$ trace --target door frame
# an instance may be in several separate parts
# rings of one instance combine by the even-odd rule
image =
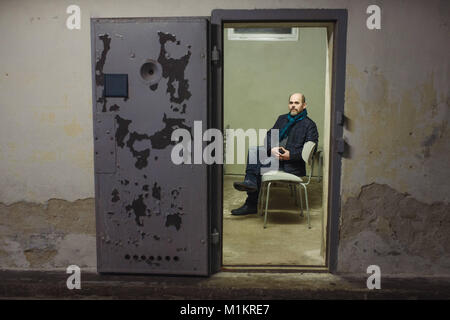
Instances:
[[[333,273],[337,272],[339,232],[340,204],[341,169],[341,157],[344,152],[343,127],[343,121],[345,93],[346,47],[348,13],[346,9],[265,9],[243,10],[214,9],[211,14],[210,33],[210,47],[211,57],[209,110],[208,114],[209,128],[216,128],[223,132],[223,32],[224,23],[249,22],[321,22],[334,24],[331,88],[331,102],[330,131],[328,201],[326,249],[325,265],[324,269],[313,267],[304,267],[308,271],[327,271]],[[223,164],[210,165],[208,189],[209,194],[210,228],[212,239],[216,239],[210,247],[210,272],[214,273],[220,271],[222,267],[223,235]],[[290,269],[287,265],[286,272]]]

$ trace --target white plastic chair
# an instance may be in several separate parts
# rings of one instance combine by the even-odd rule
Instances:
[[[303,204],[300,186],[304,188],[308,223],[308,228],[311,229],[310,219],[310,215],[307,190],[307,187],[310,182],[314,166],[314,152],[316,144],[311,141],[309,141],[304,144],[302,152],[302,157],[306,164],[310,165],[311,169],[309,173],[308,180],[305,182],[298,176],[281,171],[270,171],[262,175],[261,187],[259,195],[258,206],[258,211],[262,213],[262,208],[264,199],[265,197],[265,207],[264,228],[266,228],[267,220],[268,201],[270,194],[270,187],[272,183],[277,182],[287,183],[295,186],[299,194],[301,210],[301,216],[303,216]]]

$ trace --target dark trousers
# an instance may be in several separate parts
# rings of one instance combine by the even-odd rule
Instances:
[[[259,148],[263,148],[264,155],[266,151],[264,147],[249,147],[248,155],[247,156],[247,160],[245,180],[248,180],[257,186],[257,191],[251,192],[247,192],[247,198],[245,203],[250,206],[256,206],[261,185],[261,168],[269,168],[271,164],[270,162],[266,164],[262,164],[258,153]],[[286,162],[281,159],[278,163],[278,168],[273,168],[275,169],[297,175],[298,177],[303,175],[300,169],[293,168],[291,164],[289,168],[285,167]],[[254,153],[252,159],[256,159],[256,163],[250,163],[249,159],[250,153]],[[277,159],[271,157],[271,161],[277,161]]]
[[[245,203],[250,206],[256,206],[261,185],[261,168],[268,167],[270,166],[270,162],[266,164],[262,164],[259,153],[259,148],[264,148],[263,152],[266,152],[264,147],[249,147],[247,156],[247,160],[245,180],[251,181],[252,183],[257,185],[257,191],[251,192],[247,192],[247,198]],[[256,163],[250,163],[250,153],[253,153],[253,158],[251,159],[256,159]],[[278,170],[282,170],[281,165],[282,167],[282,161],[280,161]],[[273,158],[270,160],[274,160]]]

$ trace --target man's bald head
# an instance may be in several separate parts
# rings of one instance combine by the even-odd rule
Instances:
[[[291,116],[295,116],[301,112],[306,108],[306,101],[305,96],[301,93],[295,93],[290,95],[289,100],[289,104],[288,106]]]
[[[289,101],[293,95],[300,95],[301,97],[302,104],[303,103],[307,102],[306,101],[306,100],[305,96],[301,93],[294,93],[289,96]]]

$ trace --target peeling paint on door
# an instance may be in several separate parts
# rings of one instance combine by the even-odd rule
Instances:
[[[95,101],[101,102],[101,108],[94,108],[94,131],[101,129],[104,137],[95,141],[95,152],[103,156],[96,158],[96,199],[98,263],[98,271],[105,272],[173,273],[182,274],[208,274],[207,247],[203,244],[207,237],[207,178],[205,165],[174,165],[171,160],[172,132],[180,127],[191,132],[194,121],[206,121],[207,104],[206,61],[204,57],[206,50],[206,20],[196,19],[190,21],[154,22],[143,19],[96,19],[94,32],[97,36],[95,51],[100,53],[93,67],[96,78],[95,88],[96,96]],[[103,74],[121,74],[128,82],[128,100],[119,97],[103,97]],[[113,151],[105,150],[105,141],[113,142]],[[115,165],[107,170],[101,170],[105,163]],[[130,59],[129,48],[133,48],[134,59]],[[182,252],[176,251],[180,246],[187,249]],[[120,38],[111,35],[120,34]]]

